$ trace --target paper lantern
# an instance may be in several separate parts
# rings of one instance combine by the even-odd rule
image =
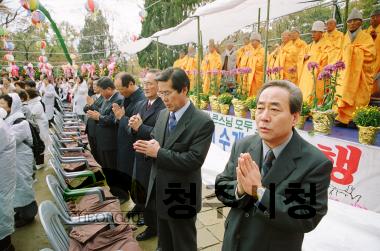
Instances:
[[[45,17],[43,13],[38,10],[37,10],[33,12],[32,15],[32,22],[35,26],[36,25],[44,21],[45,19]]]
[[[27,10],[29,10],[30,9],[29,4],[27,0],[20,0],[20,3],[23,8]]]
[[[4,45],[4,50],[9,51],[13,51],[15,47],[14,43],[12,42],[6,42],[5,40]]]
[[[98,8],[98,3],[94,0],[87,0],[86,4],[85,5],[86,10],[89,12],[94,13]]]
[[[48,61],[47,57],[43,56],[39,56],[39,60],[38,58],[39,62],[44,63],[46,63]]]
[[[39,1],[37,0],[28,0],[29,5],[29,9],[32,11],[34,11],[38,9],[39,7]]]
[[[3,58],[5,61],[12,62],[14,61],[14,56],[11,54],[5,54]]]

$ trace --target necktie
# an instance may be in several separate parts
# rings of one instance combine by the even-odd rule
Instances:
[[[148,111],[150,109],[152,105],[150,101],[148,101],[147,108]]]
[[[177,123],[175,115],[173,112],[171,112],[169,118],[168,126],[169,132],[172,132],[175,128]]]
[[[274,159],[275,161],[275,156],[272,150],[269,150],[266,155],[262,166],[262,177],[266,177],[265,176],[269,171],[272,166]]]

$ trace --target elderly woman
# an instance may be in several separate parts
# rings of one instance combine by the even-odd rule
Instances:
[[[1,207],[0,214],[0,250],[12,250],[13,247],[11,243],[11,235],[14,231],[14,213],[13,204],[16,185],[16,143],[15,138],[10,128],[3,120],[4,117],[7,116],[7,112],[2,108],[0,108],[0,174],[0,203]]]
[[[7,115],[5,121],[10,127],[15,136],[16,142],[16,189],[13,203],[13,207],[15,212],[15,226],[20,227],[33,221],[38,209],[33,189],[33,177],[32,179],[33,172],[34,158],[32,148],[33,140],[29,124],[25,119],[25,117],[22,111],[22,104],[19,96],[15,93],[11,93],[8,95],[4,95],[0,96],[0,107],[7,111]]]

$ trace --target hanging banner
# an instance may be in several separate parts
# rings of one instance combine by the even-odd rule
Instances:
[[[331,176],[331,182],[329,190],[329,199],[335,200],[341,202],[357,207],[374,211],[380,213],[380,190],[377,185],[380,184],[380,147],[365,145],[340,139],[322,135],[311,135],[307,132],[302,130],[297,130],[300,135],[306,140],[321,150],[333,163],[333,168]],[[218,162],[206,160],[203,172],[206,177],[206,182],[210,184],[212,179],[215,180],[216,175],[222,171],[226,162],[229,159],[225,155],[230,152],[235,141],[247,136],[256,133],[256,125],[255,121],[217,113],[206,111],[215,123],[215,131],[212,140],[213,145],[209,154],[213,160],[219,160]],[[225,161],[222,167],[215,163],[220,163],[220,159]],[[215,146],[219,147],[216,151]],[[219,154],[214,153],[219,151]]]

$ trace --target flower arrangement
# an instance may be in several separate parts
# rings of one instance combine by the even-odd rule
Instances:
[[[360,143],[365,144],[371,145],[375,143],[377,134],[380,129],[380,108],[378,107],[370,106],[367,106],[363,107],[357,108],[353,115],[354,115],[353,122],[358,126],[359,130],[359,135],[358,133]]]
[[[303,102],[301,110],[301,114],[299,115],[304,116],[309,116],[311,111],[311,107],[310,106],[307,102]]]
[[[283,71],[283,67],[277,66],[272,68],[267,68],[267,72],[266,73],[269,79],[269,80],[280,79],[280,73],[282,69]],[[274,74],[274,78],[273,76]]]
[[[225,93],[221,94],[218,98],[218,102],[221,104],[227,105],[231,105],[233,97],[231,94],[227,93]]]
[[[255,120],[255,116],[257,105],[257,98],[255,97],[250,97],[246,100],[246,104],[249,110],[250,110],[251,118],[253,120]]]
[[[380,109],[379,107],[371,106],[367,106],[363,107],[357,108],[353,115],[353,120],[356,125],[366,127],[380,127]]]

